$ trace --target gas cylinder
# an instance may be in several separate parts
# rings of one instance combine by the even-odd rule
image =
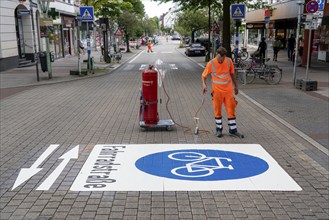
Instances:
[[[145,124],[157,124],[159,120],[158,111],[157,106],[158,108],[158,72],[152,67],[154,66],[149,66],[149,68],[143,71],[142,74],[142,92],[144,109],[143,113],[145,114],[143,116]]]

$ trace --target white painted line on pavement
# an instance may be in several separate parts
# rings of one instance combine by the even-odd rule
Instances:
[[[303,189],[290,177],[261,145],[255,144],[145,144],[143,145],[96,145],[90,154],[71,187],[70,191],[191,191],[232,190],[264,190],[287,191],[299,191]]]
[[[127,63],[131,63],[141,55],[144,51],[141,51],[140,53],[131,60]]]
[[[77,145],[77,146],[69,151],[62,155],[59,159],[63,159],[63,160],[53,172],[48,177],[36,190],[49,190],[50,188],[62,172],[71,159],[76,159],[78,158],[79,150],[79,145]]]
[[[320,144],[292,125],[284,120],[262,105],[244,93],[240,91],[238,92],[254,104],[270,115],[278,121],[294,132],[301,137],[311,144],[319,150],[326,154],[328,157],[329,155],[329,150],[324,147]]]

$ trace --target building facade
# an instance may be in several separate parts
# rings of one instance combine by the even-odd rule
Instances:
[[[42,51],[46,51],[46,36],[49,37],[50,49],[55,55],[56,58],[64,57],[69,54],[73,54],[77,51],[73,49],[76,43],[75,39],[76,25],[75,18],[78,13],[78,2],[71,0],[50,0],[49,8],[53,8],[53,12],[58,13],[55,19],[52,18],[48,19],[44,13],[47,6],[47,1],[37,0],[0,0],[0,71],[6,70],[12,68],[30,65],[35,61],[36,52]],[[45,27],[49,30],[47,36],[43,31]]]

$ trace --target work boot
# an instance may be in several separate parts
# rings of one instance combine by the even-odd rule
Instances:
[[[219,138],[223,136],[222,134],[222,130],[220,128],[216,128],[216,137],[220,137]]]
[[[236,131],[237,132],[233,132],[231,133],[230,131],[229,135],[233,137],[244,138],[244,135]]]

